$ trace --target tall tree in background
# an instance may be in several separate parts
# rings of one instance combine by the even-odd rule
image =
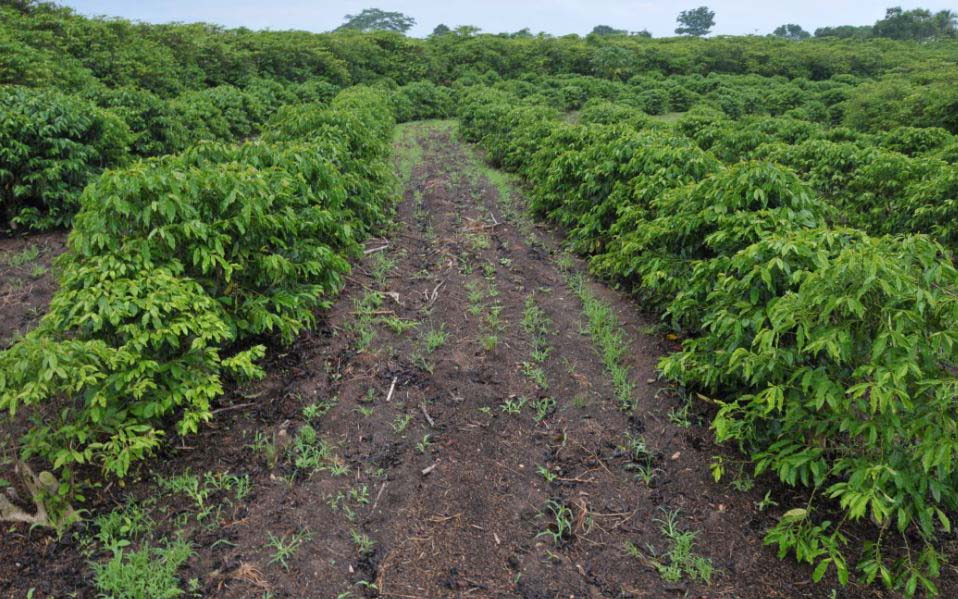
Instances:
[[[597,25],[592,30],[591,34],[599,36],[626,35],[628,31],[620,29],[616,29],[610,26],[606,25]]]
[[[714,19],[715,13],[706,6],[702,6],[698,8],[682,11],[677,18],[677,22],[680,26],[675,29],[675,33],[682,35],[699,36],[707,35],[711,30],[715,23]]]
[[[356,15],[348,15],[344,16],[345,23],[336,30],[381,31],[393,31],[405,33],[416,23],[415,19],[399,12],[389,12],[374,8],[369,8]]]
[[[919,41],[955,37],[958,30],[958,22],[956,22],[956,14],[951,11],[944,10],[934,14],[924,9],[904,10],[900,7],[887,8],[885,18],[876,22],[874,28],[874,36],[902,40],[914,40]]]
[[[431,36],[438,36],[445,35],[451,33],[451,29],[447,25],[443,24],[438,24],[434,29]]]
[[[873,26],[859,26],[845,25],[841,26],[822,27],[815,30],[814,35],[816,38],[831,37],[846,39],[863,39],[872,37],[873,33]]]
[[[794,24],[786,24],[780,26],[773,31],[773,36],[791,40],[802,40],[810,38],[811,34],[805,30],[800,25]]]

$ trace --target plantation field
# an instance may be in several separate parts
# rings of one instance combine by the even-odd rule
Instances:
[[[873,27],[794,35],[658,39],[599,29],[588,36],[488,35],[460,27],[417,40],[395,31],[278,32],[84,17],[49,3],[0,4],[0,556],[0,597],[425,597],[958,597],[958,292],[958,48],[954,15],[937,14],[935,35],[905,36],[901,24],[922,14],[892,10]]]

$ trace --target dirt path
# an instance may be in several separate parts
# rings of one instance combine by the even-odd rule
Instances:
[[[385,238],[367,243],[368,253],[320,328],[274,359],[267,380],[228,396],[214,426],[161,457],[157,473],[146,474],[129,492],[111,488],[99,495],[99,510],[128,504],[130,496],[150,509],[157,534],[186,534],[197,552],[186,568],[198,595],[224,598],[451,597],[595,598],[644,597],[826,597],[831,588],[809,584],[809,571],[761,546],[762,531],[788,506],[760,505],[765,494],[744,474],[733,485],[712,483],[708,463],[722,451],[712,445],[704,416],[656,380],[655,363],[674,343],[657,334],[631,301],[581,276],[583,264],[559,251],[558,237],[522,216],[522,198],[456,139],[450,122],[406,125],[397,140],[397,167],[408,179],[396,226]],[[28,589],[50,562],[60,563],[59,581],[50,590],[92,596],[88,568],[64,544],[50,542],[18,564],[17,578],[6,590]],[[210,495],[202,500],[168,482],[185,472],[210,475],[197,479]],[[616,384],[600,349],[610,342],[624,348],[618,363],[629,376]],[[26,533],[2,546],[22,556],[33,539]],[[216,478],[227,473],[248,478],[243,494]],[[834,597],[874,597],[882,594],[855,588],[838,590]]]
[[[312,402],[329,402],[330,410],[312,424],[330,449],[332,469],[303,475],[259,489],[235,535],[236,559],[257,564],[278,597],[335,597],[342,593],[403,597],[773,597],[823,596],[807,585],[807,572],[778,561],[759,539],[769,515],[756,512],[757,492],[739,492],[711,482],[708,463],[716,451],[703,427],[674,425],[671,420],[700,420],[655,381],[655,361],[669,348],[629,302],[598,284],[585,287],[617,314],[625,338],[635,411],[623,411],[577,295],[567,283],[583,265],[560,254],[556,237],[522,219],[518,197],[490,181],[483,166],[445,125],[408,127],[400,153],[422,156],[412,170],[396,228],[386,240],[369,242],[370,254],[329,316],[327,336],[313,341],[280,384],[289,405],[278,437],[293,437],[304,419],[295,411]],[[290,562],[289,572],[269,566],[268,534],[291,536],[306,529],[312,535]],[[690,556],[674,568],[669,552],[683,530],[697,534]],[[675,519],[672,539],[662,532],[671,515]],[[233,584],[221,596],[241,596]]]

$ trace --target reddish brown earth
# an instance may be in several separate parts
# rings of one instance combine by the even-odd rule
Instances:
[[[632,301],[597,283],[588,284],[616,312],[628,341],[636,410],[620,411],[607,373],[589,335],[579,299],[566,284],[557,235],[520,217],[521,196],[501,197],[467,149],[443,127],[417,128],[424,159],[414,167],[393,231],[366,245],[371,251],[356,268],[344,292],[316,329],[287,349],[274,349],[265,381],[228,392],[215,421],[198,436],[177,442],[144,468],[140,480],[123,489],[113,484],[92,493],[87,507],[100,514],[131,500],[146,504],[157,526],[156,538],[182,530],[197,551],[184,570],[182,580],[196,579],[196,596],[216,597],[579,598],[697,597],[721,598],[892,597],[876,589],[810,583],[810,569],[778,558],[762,544],[763,532],[799,497],[777,487],[771,492],[779,504],[761,512],[755,507],[769,489],[767,480],[744,492],[711,480],[709,465],[714,455],[736,456],[712,445],[705,413],[694,407],[687,429],[670,421],[668,411],[681,405],[674,391],[656,380],[656,361],[677,346],[659,335]],[[87,560],[103,560],[109,555],[93,544],[85,556],[76,549],[87,533],[80,525],[59,541],[44,532],[12,527],[0,537],[0,597],[23,597],[33,587],[37,597],[96,597]],[[659,521],[677,509],[679,529],[696,532],[694,553],[713,562],[711,583],[663,580],[653,563],[668,547]],[[159,492],[154,479],[188,471],[250,475],[250,494],[240,500],[220,490],[207,501],[219,510],[201,520],[195,505],[183,495]],[[294,436],[306,422],[303,408],[324,400],[335,404],[311,423],[329,450],[322,470],[297,470],[290,456]],[[521,324],[529,297],[549,318],[545,389],[523,373],[523,362],[531,362],[532,337]],[[650,484],[637,479],[628,436],[644,438],[656,473]],[[273,560],[269,540],[309,532],[285,568]],[[555,543],[543,532],[554,531],[548,502],[568,509],[571,530]],[[366,309],[375,336],[361,344],[361,299],[370,292],[381,293],[382,303]],[[487,338],[492,304],[502,306],[496,347]],[[418,323],[417,328],[396,334],[382,320],[393,316]],[[425,347],[427,331],[444,329],[446,342],[430,353]],[[275,459],[252,447],[257,434],[280,448]],[[556,406],[537,422],[533,401],[554,398]],[[509,398],[528,400],[518,415],[501,409]],[[470,290],[482,290],[481,309],[471,312]],[[364,552],[355,540],[363,534],[373,543]],[[564,268],[583,271],[582,263],[565,261]],[[638,557],[627,554],[627,542],[639,548]],[[555,479],[549,483],[538,469],[547,469]],[[394,265],[383,276],[383,257]]]

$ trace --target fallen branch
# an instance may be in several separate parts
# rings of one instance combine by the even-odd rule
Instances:
[[[390,387],[385,400],[387,403],[390,402],[392,396],[393,396],[398,378],[399,377],[394,377],[392,380]]]
[[[375,511],[376,507],[383,493],[387,483],[388,482],[384,481],[373,503],[369,513],[371,516]]]
[[[433,428],[435,427],[435,423],[431,416],[428,413],[425,404],[421,402],[420,407],[422,412],[431,427]]]
[[[446,281],[442,281],[436,285],[430,294],[426,293],[427,303],[423,308],[423,310],[428,310],[435,303],[438,298],[438,291]]]
[[[368,255],[374,253],[387,249],[390,246],[387,244],[385,245],[380,247],[372,248],[364,250],[364,255]]]
[[[211,411],[210,414],[213,415],[229,411],[242,409],[256,405],[256,402],[246,402],[248,403],[237,404],[216,409]]]

